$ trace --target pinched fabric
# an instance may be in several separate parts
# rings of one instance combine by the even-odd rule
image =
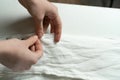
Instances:
[[[0,80],[2,79],[3,80],[119,80],[120,78],[120,39],[108,38],[95,37],[85,36],[66,35],[62,35],[62,38],[60,42],[56,44],[53,41],[53,35],[47,34],[45,34],[41,41],[42,41],[43,46],[44,50],[44,54],[42,58],[39,60],[37,64],[33,65],[31,69],[27,71],[23,72],[13,72],[5,67],[1,65],[0,68]],[[19,35],[15,36],[14,37],[20,37],[20,35]],[[25,35],[23,36],[27,36],[29,35]]]

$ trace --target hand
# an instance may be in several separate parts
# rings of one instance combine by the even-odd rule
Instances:
[[[21,71],[25,70],[30,69],[31,66],[37,62],[42,55],[42,47],[40,41],[39,41],[37,36],[33,36],[26,40],[13,39],[2,41],[0,41],[0,47],[2,44],[2,50],[0,52],[0,63],[1,63],[7,67],[15,71]],[[30,47],[33,46],[33,44],[35,49],[31,50]]]
[[[36,28],[36,32],[40,39],[45,31],[46,32],[47,29],[50,23],[51,26],[51,33],[54,33],[54,41],[57,42],[60,40],[62,30],[62,26],[60,18],[58,14],[58,10],[57,9],[53,4],[46,0],[19,0],[19,1],[29,12],[33,17],[35,21]]]

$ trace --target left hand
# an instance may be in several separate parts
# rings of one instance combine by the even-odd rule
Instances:
[[[43,52],[42,45],[39,40],[37,36],[33,36],[31,37],[26,40],[12,39],[1,41],[0,42],[0,63],[9,68],[15,71],[21,71],[25,70],[30,69],[33,64],[37,63],[37,62],[40,58],[41,57]],[[32,47],[34,48],[30,49],[32,45]]]

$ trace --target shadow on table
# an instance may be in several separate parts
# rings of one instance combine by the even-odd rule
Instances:
[[[31,17],[26,17],[28,18],[14,19],[10,20],[12,19],[8,19],[4,20],[4,21],[1,25],[3,24],[4,25],[0,27],[0,36],[4,36],[3,37],[10,35],[12,36],[13,35],[19,35],[17,34],[21,35],[33,33],[35,32],[35,28],[33,20]]]
[[[31,33],[35,31],[34,22],[33,24],[33,19],[29,17],[30,18],[19,19],[21,20],[16,21],[13,23],[9,25],[8,29],[13,33],[20,34],[24,34]]]

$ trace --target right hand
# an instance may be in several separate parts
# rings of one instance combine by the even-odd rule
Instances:
[[[32,16],[35,22],[35,25],[36,33],[40,39],[42,37],[44,32],[46,32],[46,30],[48,29],[49,23],[51,26],[51,33],[54,33],[54,40],[55,42],[59,42],[60,38],[61,38],[62,26],[61,20],[59,15],[58,12],[57,7],[51,3],[47,0],[19,0],[19,1],[28,11]]]

